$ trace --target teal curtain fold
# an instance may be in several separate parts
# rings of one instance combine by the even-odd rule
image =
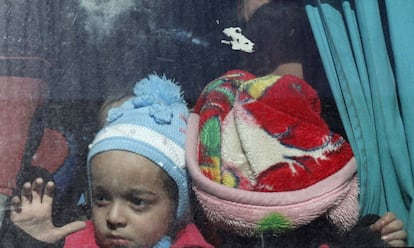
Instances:
[[[358,174],[360,182],[360,193],[361,215],[372,213],[381,215],[388,211],[393,211],[402,220],[409,235],[408,242],[409,246],[414,246],[414,210],[413,206],[414,186],[413,176],[414,136],[414,46],[410,45],[414,40],[414,1],[408,0],[373,0],[354,1],[336,0],[334,5],[317,0],[314,4],[307,4],[306,9],[327,76],[346,132],[358,163]]]

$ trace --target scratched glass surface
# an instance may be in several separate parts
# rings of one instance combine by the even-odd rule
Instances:
[[[86,158],[88,147],[98,129],[98,112],[105,99],[122,94],[151,72],[172,78],[181,85],[189,108],[193,107],[204,86],[227,71],[240,68],[240,56],[255,53],[255,44],[245,33],[241,9],[244,1],[198,0],[174,1],[135,0],[56,0],[52,1],[38,0],[0,0],[0,138],[0,218],[8,207],[6,200],[27,181],[39,176],[54,180],[57,186],[54,204],[53,218],[56,225],[62,225],[76,219],[90,218],[86,170]]]
[[[22,182],[32,180],[39,175],[55,180],[57,188],[53,214],[56,225],[61,225],[75,219],[89,218],[89,209],[85,167],[87,148],[98,128],[97,113],[104,100],[111,96],[120,94],[151,72],[172,78],[182,86],[188,106],[192,107],[204,86],[210,81],[230,68],[234,61],[233,50],[252,52],[253,45],[242,34],[237,21],[237,1],[200,0],[194,1],[111,0],[60,0],[52,1],[0,0],[0,83],[1,123],[0,193],[1,219],[7,207],[6,199],[21,187]]]

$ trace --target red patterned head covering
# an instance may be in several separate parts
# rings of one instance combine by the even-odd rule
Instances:
[[[303,225],[324,214],[340,227],[345,230],[352,226],[358,218],[358,187],[356,177],[356,165],[350,145],[339,135],[330,131],[328,126],[320,116],[320,102],[315,90],[302,79],[290,75],[282,76],[271,75],[258,78],[244,71],[231,71],[207,85],[197,102],[194,112],[190,117],[187,138],[187,159],[189,171],[194,183],[194,190],[208,218],[213,222],[231,229],[243,235],[249,236],[264,232],[281,232]]]

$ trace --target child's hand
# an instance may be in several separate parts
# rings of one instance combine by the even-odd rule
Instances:
[[[76,221],[68,224],[62,227],[55,227],[52,221],[52,208],[54,187],[55,187],[53,182],[48,182],[45,186],[42,178],[38,178],[32,183],[26,182],[23,186],[20,198],[19,196],[13,197],[12,202],[11,220],[14,224],[33,237],[41,241],[49,243],[54,243],[59,240],[62,239],[69,234],[77,231],[85,227],[85,223],[81,221]]]
[[[391,212],[388,212],[377,221],[369,227],[372,229],[370,230],[381,233],[381,238],[392,247],[405,247],[406,245],[405,240],[406,242],[407,234],[403,227],[403,222],[396,218],[395,214]]]

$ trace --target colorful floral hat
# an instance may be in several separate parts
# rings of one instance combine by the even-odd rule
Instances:
[[[279,233],[302,226],[323,215],[343,230],[347,230],[355,224],[359,215],[358,195],[359,191],[356,174],[356,164],[350,145],[339,135],[331,131],[320,115],[320,102],[315,90],[302,79],[290,75],[282,76],[273,75],[257,78],[245,71],[231,71],[207,85],[197,102],[194,111],[190,115],[187,132],[186,149],[187,166],[192,180],[195,194],[209,221],[227,230],[231,230],[244,236],[252,236],[266,232]]]

